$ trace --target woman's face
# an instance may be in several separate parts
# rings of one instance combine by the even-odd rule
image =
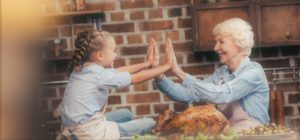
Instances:
[[[232,38],[233,37],[228,36],[216,35],[215,38],[216,43],[214,49],[217,54],[218,54],[219,58],[221,64],[230,64],[238,54],[242,53],[241,48],[237,46],[235,42]]]

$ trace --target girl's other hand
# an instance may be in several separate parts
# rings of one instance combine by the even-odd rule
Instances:
[[[153,65],[154,59],[154,49],[155,45],[154,42],[155,44],[154,39],[151,39],[151,41],[148,47],[147,54],[147,64],[149,64],[149,66]]]

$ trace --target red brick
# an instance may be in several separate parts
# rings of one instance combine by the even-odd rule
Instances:
[[[186,8],[187,16],[192,16],[192,6],[187,6]]]
[[[277,87],[278,90],[287,91],[299,91],[300,89],[300,83],[285,83],[279,84],[278,82]]]
[[[144,83],[136,84],[134,86],[134,90],[137,91],[147,91],[148,89],[148,82],[142,82]]]
[[[118,33],[125,32],[134,32],[134,24],[132,23],[123,23],[121,24],[114,24],[104,25],[102,26],[103,30],[105,30],[109,32],[114,32]]]
[[[103,2],[99,3],[95,3],[87,4],[86,5],[87,10],[99,10],[99,12],[103,11],[114,10],[116,9],[116,5],[115,2]]]
[[[156,42],[162,41],[162,33],[160,32],[149,32],[151,33],[147,33],[146,38],[147,42],[151,42],[149,41],[153,38]]]
[[[177,17],[182,15],[182,12],[181,7],[179,8],[172,8],[168,10],[168,16],[171,17]]]
[[[130,19],[133,20],[141,19],[145,19],[144,12],[145,11],[134,11],[130,13]]]
[[[293,115],[293,107],[287,106],[285,107],[284,108],[284,112],[285,116],[289,116]]]
[[[142,41],[142,36],[140,34],[137,34],[133,35],[128,35],[127,38],[129,44],[133,44],[142,43],[143,39]]]
[[[125,87],[123,88],[115,90],[119,93],[129,92],[129,87]]]
[[[84,26],[75,26],[74,29],[74,35],[76,35],[81,32],[93,30],[94,29],[94,25],[87,25],[89,26],[86,25]]]
[[[134,0],[136,1],[128,0],[124,0],[120,1],[121,3],[121,9],[126,9],[139,8],[143,8],[152,7],[153,5],[153,4],[152,0]]]
[[[174,103],[174,110],[177,112],[181,112],[188,108],[188,104],[178,103]]]
[[[192,28],[192,19],[191,18],[185,19],[179,18],[178,21],[178,28]]]
[[[194,74],[212,74],[214,72],[215,68],[213,64],[208,64],[210,65],[193,66],[184,66],[182,67],[183,71],[187,72],[185,73]]]
[[[59,37],[58,28],[56,27],[46,27],[48,28],[44,28],[43,33],[43,37]]]
[[[160,98],[159,93],[148,93],[146,94],[135,94],[127,95],[126,100],[127,98],[127,103],[146,103],[159,102],[160,100]]]
[[[184,31],[185,35],[185,40],[193,40],[193,34],[192,30],[186,30]]]
[[[119,67],[125,66],[125,59],[116,59],[114,62],[114,67],[118,68]]]
[[[300,67],[300,58],[295,58],[295,66]]]
[[[192,52],[193,50],[193,43],[191,42],[184,42],[182,43],[173,43],[173,45],[175,53],[180,52]],[[160,48],[160,52],[164,52],[165,46],[164,48],[164,43]]]
[[[261,64],[263,68],[269,68],[284,67],[288,67],[290,66],[288,57],[287,59],[278,59],[274,60],[276,59],[272,60],[258,60],[257,62]]]
[[[56,89],[54,88],[43,88],[42,93],[43,91],[42,95],[43,93],[43,97],[47,98],[51,97],[55,97],[56,95]]]
[[[153,105],[154,109],[154,113],[161,113],[165,110],[169,109],[169,104],[157,104]]]
[[[300,103],[300,94],[291,94],[288,96],[288,100],[290,104],[295,104]]]
[[[56,109],[62,101],[62,99],[53,99],[51,103],[52,107],[51,105],[51,109]]]
[[[177,5],[175,6],[182,5],[187,4],[187,5],[191,4],[191,1],[189,0],[158,0],[158,5],[161,6],[172,6]]]
[[[141,58],[130,58],[129,64],[131,65],[145,62],[145,58],[143,57]]]
[[[71,36],[72,32],[71,27],[67,26],[69,27],[62,27],[60,28],[60,32],[62,36]]]
[[[163,98],[164,101],[172,101],[169,97],[164,95]]]
[[[137,55],[142,54],[146,55],[147,49],[147,47],[145,46],[140,46],[136,47],[122,47],[121,50],[121,55]]]
[[[114,38],[116,42],[116,44],[123,44],[124,43],[122,35],[118,35],[114,36]]]
[[[114,21],[121,21],[125,20],[125,16],[124,12],[114,12],[116,13],[111,13],[111,20]]]
[[[150,105],[138,105],[140,106],[136,106],[136,115],[143,115],[150,114]]]
[[[171,31],[166,33],[166,38],[170,38],[172,41],[176,41],[179,40],[179,31]]]
[[[157,18],[162,18],[163,16],[163,12],[162,11],[164,10],[160,9],[156,9],[152,10],[149,10],[148,12],[148,16],[150,19]]]
[[[164,30],[173,29],[174,26],[172,20],[164,20],[162,21],[148,21],[140,23],[140,30],[143,31],[149,31],[160,30]]]
[[[187,55],[187,62],[188,64],[193,63],[198,63],[203,62],[203,58],[202,55],[198,55],[195,54],[191,55]]]
[[[119,95],[115,95],[113,96],[109,96],[108,99],[108,105],[119,104],[121,104],[121,97]]]
[[[300,118],[290,118],[289,121],[290,128],[293,130],[300,130]]]

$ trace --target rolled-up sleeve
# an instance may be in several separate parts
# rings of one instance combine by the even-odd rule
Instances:
[[[158,86],[161,91],[166,95],[172,99],[177,101],[190,103],[195,102],[199,102],[206,101],[219,104],[224,103],[229,103],[238,100],[247,95],[253,93],[263,82],[263,76],[261,72],[256,70],[250,70],[243,73],[222,85],[215,85],[214,83],[205,81],[206,80],[200,80],[186,73],[182,83],[183,84],[176,84],[170,80],[165,77],[161,81],[157,81]]]
[[[130,85],[131,83],[131,75],[127,72],[118,72],[114,69],[106,69],[99,75],[98,76],[98,81],[97,85],[102,88],[105,89],[118,88],[122,88]]]
[[[160,91],[173,100],[180,102],[190,102],[189,97],[186,93],[188,92],[187,88],[184,82],[180,84],[179,83],[175,83],[171,80],[165,76],[160,80],[156,80],[156,84],[157,84]]]

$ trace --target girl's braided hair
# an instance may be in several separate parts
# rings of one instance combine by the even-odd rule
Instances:
[[[109,38],[113,38],[113,36],[109,33],[105,31],[101,31],[94,30],[90,31],[86,31],[78,33],[75,42],[75,46],[76,48],[72,57],[72,60],[70,65],[68,69],[68,77],[74,71],[72,70],[79,71],[80,71],[84,62],[88,61],[91,53],[96,51],[100,51],[107,45],[107,41]]]

